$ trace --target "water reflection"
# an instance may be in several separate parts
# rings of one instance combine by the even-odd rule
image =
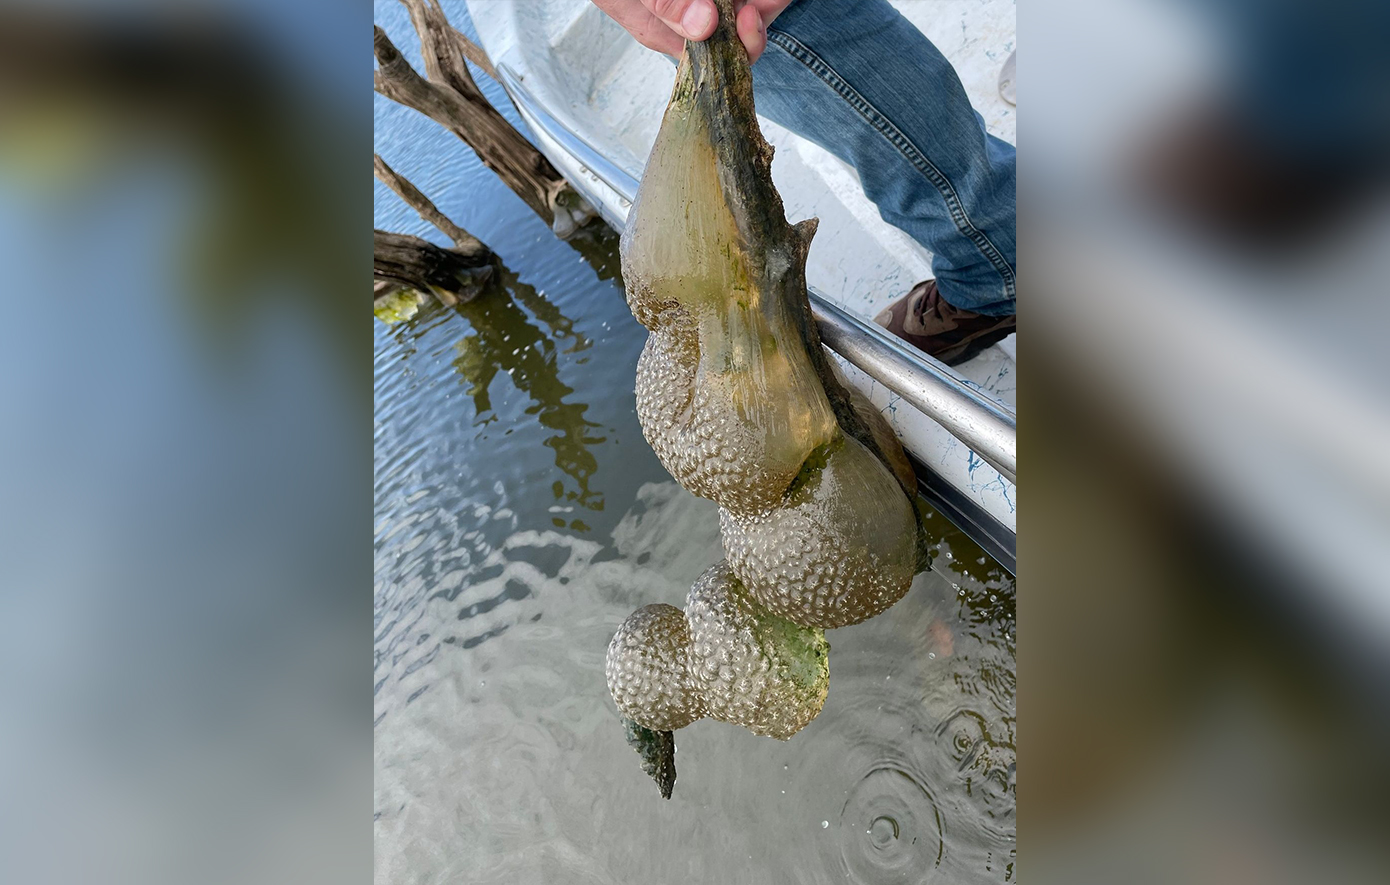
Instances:
[[[591,429],[601,426],[585,418],[588,404],[565,401],[575,391],[559,377],[558,354],[575,354],[591,348],[591,341],[541,292],[520,280],[517,274],[503,267],[496,285],[476,299],[454,309],[470,323],[473,332],[455,344],[454,370],[466,384],[476,410],[475,427],[499,421],[491,402],[492,384],[504,373],[515,388],[532,400],[524,413],[535,416],[542,426],[557,432],[543,443],[554,450],[555,465],[574,480],[574,489],[557,480],[552,490],[556,497],[598,512],[605,506],[602,492],[590,488],[590,480],[599,463],[589,447],[606,442],[606,437],[592,435]],[[532,316],[548,327],[549,335],[532,320]],[[582,521],[574,520],[570,527],[583,530]],[[568,342],[562,352],[556,342]],[[587,356],[576,361],[583,365]]]
[[[961,615],[971,635],[980,640],[1001,644],[1011,657],[1014,651],[1016,613],[1015,604],[1015,578],[960,529],[919,499],[923,538],[931,559],[930,570],[948,581],[961,607]],[[921,645],[934,657],[950,657],[954,648],[954,637],[935,620],[920,633]],[[1013,678],[1012,664],[1001,671],[1003,677]]]
[[[614,280],[618,289],[622,290],[624,286],[621,274],[619,246],[619,234],[606,225],[594,223],[589,225],[569,240],[567,244],[578,252],[594,271],[599,281]]]

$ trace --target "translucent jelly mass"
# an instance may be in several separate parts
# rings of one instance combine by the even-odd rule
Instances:
[[[804,263],[815,221],[789,226],[770,176],[770,152],[755,124],[746,54],[730,27],[704,44],[692,44],[680,65],[676,85],[622,238],[622,262],[629,307],[650,334],[636,371],[636,408],[644,435],[667,470],[688,491],[718,503],[726,559],[706,572],[692,587],[684,610],[648,605],[622,625],[609,648],[607,674],[611,693],[624,715],[650,729],[673,730],[704,715],[786,740],[819,714],[828,689],[828,649],[822,629],[856,623],[886,610],[908,590],[917,563],[916,516],[904,490],[916,484],[894,434],[866,399],[847,393],[820,351],[805,292]]]
[[[689,672],[700,689],[710,717],[742,726],[756,734],[787,740],[819,714],[828,691],[828,645],[820,629],[802,627],[768,612],[751,597],[723,561],[705,572],[691,588],[686,608],[691,640]]]
[[[610,642],[606,664],[606,677],[609,689],[619,709],[625,716],[650,729],[666,731],[679,729],[704,716],[706,712],[701,692],[689,677],[687,652],[690,636],[684,612],[670,605],[656,604],[641,608],[626,620]]]
[[[910,504],[895,480],[870,451],[846,435],[807,468],[805,482],[794,488],[783,505],[751,516],[721,509],[720,518],[725,551],[731,566],[755,598],[773,613],[798,623],[830,628],[859,623],[884,611],[905,595],[916,569],[915,520]]]
[[[716,157],[705,127],[690,105],[672,100],[623,236],[622,258],[630,308],[651,334],[637,371],[638,411],[646,437],[665,466],[686,489],[744,513],[776,505],[812,451],[836,438],[840,432],[817,375],[801,344],[794,320],[780,293],[763,291],[720,187]],[[790,268],[790,254],[779,260]]]
[[[606,673],[609,689],[621,713],[649,729],[676,730],[704,716],[742,726],[757,734],[787,740],[819,714],[828,691],[828,646],[822,630],[800,626],[765,610],[742,586],[724,561],[707,570],[692,586],[684,612],[669,605],[649,605],[632,614],[619,629],[608,647]]]

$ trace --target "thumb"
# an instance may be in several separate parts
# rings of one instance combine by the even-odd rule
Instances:
[[[643,0],[644,5],[657,17],[678,33],[690,40],[699,41],[707,39],[714,31],[717,20],[717,12],[711,0]]]

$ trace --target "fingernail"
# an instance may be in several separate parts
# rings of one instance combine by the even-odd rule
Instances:
[[[681,20],[682,28],[691,39],[696,39],[694,35],[704,33],[712,23],[712,11],[707,3],[696,1],[688,7]]]

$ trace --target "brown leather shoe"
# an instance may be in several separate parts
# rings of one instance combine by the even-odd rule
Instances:
[[[948,365],[955,365],[967,361],[985,348],[1003,339],[1016,330],[1016,316],[988,316],[952,306],[938,295],[936,279],[931,279],[919,284],[875,317],[875,322],[900,338]]]

